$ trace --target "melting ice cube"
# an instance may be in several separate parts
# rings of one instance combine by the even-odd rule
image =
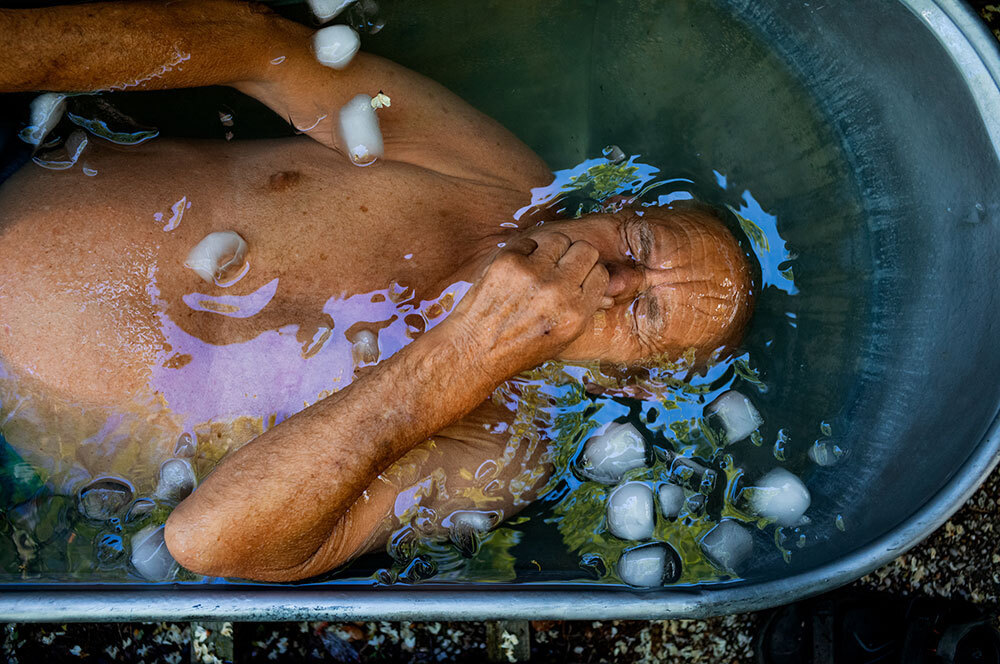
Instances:
[[[775,468],[747,489],[750,506],[755,513],[763,517],[770,519],[783,526],[797,525],[812,501],[809,491],[798,477],[783,468]]]
[[[607,484],[617,483],[628,470],[645,466],[649,456],[647,443],[641,434],[629,422],[609,425],[604,433],[593,436],[586,442],[577,467],[580,474],[589,479]]]
[[[724,444],[730,444],[738,442],[750,436],[764,421],[757,410],[748,398],[735,390],[730,390],[722,394],[705,408],[704,415],[714,429],[721,430],[724,436]]]
[[[652,538],[655,521],[652,490],[642,482],[628,482],[614,489],[607,501],[607,522],[609,531],[616,537],[629,540],[642,540]]]

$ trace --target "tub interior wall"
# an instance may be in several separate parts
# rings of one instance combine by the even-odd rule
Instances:
[[[869,542],[913,514],[960,469],[995,417],[1000,394],[995,266],[1000,262],[999,164],[965,82],[919,17],[897,0],[838,3],[744,0],[570,0],[463,3],[429,0],[419,3],[385,0],[382,11],[388,27],[364,42],[365,49],[384,55],[439,81],[512,130],[556,169],[572,166],[613,144],[672,175],[693,179],[713,200],[739,207],[747,189],[776,220],[793,253],[798,296],[770,288],[762,294],[747,342],[770,389],[759,398],[786,415],[780,425],[794,432],[788,463],[801,471],[813,495],[814,540],[786,565],[762,532],[749,582],[775,577],[829,561]],[[832,468],[818,468],[805,459],[820,420],[828,420],[848,456]],[[577,569],[572,556],[553,551],[551,564]],[[262,114],[259,123],[277,134],[284,130]],[[727,189],[716,188],[714,169],[727,176]],[[554,529],[538,524],[538,537],[556,537]],[[165,118],[171,110],[169,92],[160,94]],[[218,124],[214,105],[207,105],[206,123]],[[797,329],[775,323],[794,313]],[[185,134],[184,121],[178,120],[173,134]],[[190,118],[177,102],[175,117]],[[832,525],[842,515],[844,533]],[[765,338],[775,342],[763,353]],[[748,454],[768,455],[766,447]]]

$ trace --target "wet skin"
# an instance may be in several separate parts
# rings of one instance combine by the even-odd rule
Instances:
[[[510,133],[435,84],[390,62],[361,54],[344,73],[324,69],[308,53],[309,30],[233,3],[179,5],[98,5],[92,18],[65,8],[36,13],[0,11],[0,36],[0,54],[15,62],[0,89],[82,90],[111,87],[183,52],[185,67],[147,80],[140,88],[226,83],[255,96],[309,133],[294,139],[224,143],[159,140],[128,149],[92,141],[84,160],[97,176],[26,166],[0,189],[0,346],[6,395],[28,395],[59,441],[77,441],[101,419],[116,415],[142,434],[142,450],[130,435],[127,455],[110,443],[80,444],[71,457],[95,476],[126,457],[148,484],[181,433],[205,431],[208,423],[250,418],[250,428],[225,430],[227,451],[266,430],[226,460],[172,515],[167,525],[167,546],[183,565],[200,573],[286,581],[320,574],[381,545],[417,501],[399,490],[424,482],[420,505],[444,517],[453,510],[476,508],[509,516],[545,483],[544,451],[520,449],[505,427],[513,420],[512,406],[485,400],[499,383],[548,359],[624,362],[694,350],[700,360],[738,341],[751,310],[749,269],[742,251],[720,221],[701,208],[629,211],[562,221],[515,213],[530,202],[530,189],[552,181],[546,165]],[[363,170],[349,163],[327,117],[355,94],[381,89],[393,98],[393,107],[379,111],[387,157]],[[205,234],[236,230],[249,243],[249,271],[226,289],[203,281],[182,264],[188,252]],[[35,80],[17,68],[18,39],[32,44],[31,27],[49,31],[67,23],[84,26],[82,42],[61,45],[68,53],[38,53],[40,62],[59,55],[80,67],[38,68]],[[149,53],[94,58],[92,44],[107,38],[141,38]],[[379,335],[379,363],[357,362],[350,342],[362,328]],[[233,35],[262,34],[216,55],[220,16],[230,21]],[[16,423],[8,438],[26,454],[48,452],[28,425],[19,441]],[[512,495],[507,486],[513,477],[531,477],[525,494]],[[114,28],[124,14],[135,20],[132,28]]]

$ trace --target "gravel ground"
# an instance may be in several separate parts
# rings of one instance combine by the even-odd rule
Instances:
[[[234,631],[236,661],[429,662],[485,662],[486,626],[482,623],[350,623],[240,623]],[[719,664],[753,662],[752,641],[766,613],[747,613],[705,620],[576,622],[568,621],[532,621],[531,661],[592,662],[711,662]],[[906,596],[917,595],[967,600],[996,615],[1000,606],[1000,547],[993,529],[1000,521],[1000,470],[992,476],[955,516],[919,546],[853,584],[851,589],[872,590]],[[192,646],[205,664],[221,661],[204,651],[206,633],[185,623],[148,624],[5,624],[0,639],[1,664],[86,661],[90,664],[113,662],[178,664],[191,661]],[[970,1],[1000,40],[1000,2]]]

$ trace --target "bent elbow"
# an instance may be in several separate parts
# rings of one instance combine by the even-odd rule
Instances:
[[[233,576],[217,533],[210,525],[205,523],[195,515],[191,514],[192,510],[183,508],[183,504],[172,512],[166,521],[164,535],[166,546],[173,558],[184,568],[194,573],[209,576]]]

